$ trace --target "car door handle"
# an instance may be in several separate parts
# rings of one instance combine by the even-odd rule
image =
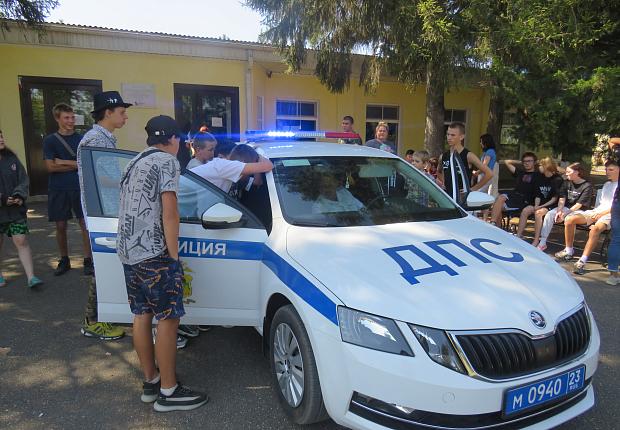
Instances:
[[[94,240],[95,244],[107,247],[107,248],[116,249],[116,244],[117,242],[116,238],[110,237],[99,237]]]

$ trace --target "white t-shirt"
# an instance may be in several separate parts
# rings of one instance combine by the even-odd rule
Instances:
[[[207,180],[225,192],[228,193],[233,183],[236,183],[240,178],[245,165],[245,163],[235,160],[230,160],[219,158],[215,158],[207,163],[190,169],[190,171],[198,175]]]
[[[613,198],[618,182],[607,181],[602,188],[601,195],[598,206],[594,210],[597,212],[601,212],[610,209],[612,204]]]

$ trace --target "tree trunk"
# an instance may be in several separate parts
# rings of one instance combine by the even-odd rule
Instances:
[[[427,67],[426,80],[426,112],[425,135],[424,146],[431,156],[438,156],[443,152],[445,140],[444,121],[444,90],[445,86],[443,81],[430,63]]]
[[[492,135],[494,142],[498,145],[500,144],[501,134],[501,130],[503,125],[504,111],[504,101],[498,90],[496,90],[491,92],[491,96],[488,115],[487,133]]]

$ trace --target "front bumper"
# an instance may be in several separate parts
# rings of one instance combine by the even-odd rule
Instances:
[[[403,334],[414,351],[415,357],[406,357],[384,353],[344,343],[332,336],[312,336],[319,345],[313,350],[322,352],[317,360],[325,404],[331,417],[340,424],[356,429],[403,429],[422,428],[453,429],[474,428],[481,429],[520,428],[547,429],[578,416],[594,405],[594,395],[591,380],[597,368],[600,343],[598,330],[592,318],[592,331],[590,344],[584,354],[572,361],[537,374],[508,381],[488,381],[460,374],[437,364],[429,358],[405,324],[398,323]],[[583,363],[586,367],[586,383],[583,389],[568,396],[511,418],[503,418],[502,413],[504,393],[508,389],[561,373]]]

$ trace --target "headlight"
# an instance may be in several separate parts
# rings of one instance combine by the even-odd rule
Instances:
[[[467,374],[461,361],[452,344],[444,331],[410,324],[411,329],[423,348],[432,360],[444,366],[454,370],[460,373]]]
[[[344,307],[338,307],[339,324],[341,335],[343,341],[363,347],[395,354],[410,356],[414,355],[395,322],[390,319],[364,313]]]

